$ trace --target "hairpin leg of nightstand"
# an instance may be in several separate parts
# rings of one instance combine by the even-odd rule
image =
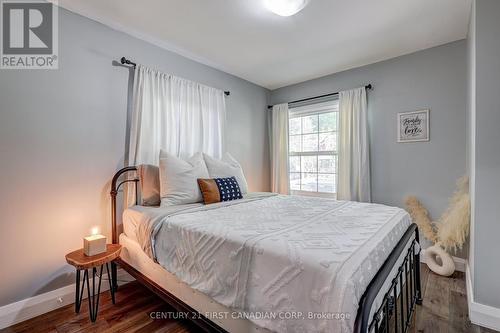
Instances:
[[[111,294],[112,299],[112,303],[115,304],[115,292],[111,277],[108,263],[106,263],[106,269],[108,277],[108,281]]]
[[[111,263],[112,283],[113,287],[112,288],[115,293],[118,289],[117,276],[117,265],[114,261],[112,262]]]
[[[98,281],[97,294],[96,291],[95,278],[97,274],[96,266],[92,268],[92,294],[90,288],[89,278],[88,273],[86,281],[87,283],[87,288],[89,307],[89,313],[91,321],[95,322],[97,318],[99,302],[101,285],[103,268],[103,264],[100,267],[100,272],[98,276]]]
[[[84,270],[83,282],[80,285],[80,282],[81,270],[77,269],[76,272],[76,282],[75,303],[75,313],[79,313],[83,296],[84,286],[85,288],[85,282],[87,278],[87,274],[88,274],[87,270]]]

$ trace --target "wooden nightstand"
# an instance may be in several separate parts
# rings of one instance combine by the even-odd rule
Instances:
[[[84,287],[86,282],[89,307],[89,313],[91,321],[95,322],[97,317],[102,276],[104,265],[106,268],[113,305],[115,301],[114,289],[112,285],[109,264],[114,260],[118,258],[121,251],[122,246],[118,244],[107,244],[107,251],[103,253],[92,256],[86,256],[82,249],[70,253],[66,255],[66,262],[76,268],[76,282],[75,305],[75,309],[76,313],[79,313],[83,296]],[[92,288],[90,288],[88,269],[92,269]],[[100,271],[98,275],[98,286],[96,292],[96,285],[95,280],[97,273],[97,269],[100,265]],[[84,271],[82,283],[80,287],[80,277],[81,271]]]

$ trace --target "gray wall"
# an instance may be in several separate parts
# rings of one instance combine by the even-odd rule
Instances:
[[[116,31],[60,8],[59,42],[60,48],[60,70],[0,70],[0,155],[2,161],[0,203],[0,241],[2,252],[0,259],[0,306],[66,285],[74,282],[72,268],[65,264],[64,254],[82,246],[82,237],[89,234],[92,226],[99,225],[109,237],[109,182],[115,170],[123,166],[127,117],[127,94],[129,75],[127,68],[112,66],[112,60],[125,56],[160,70],[212,86],[232,91],[227,101],[228,119],[227,148],[243,165],[251,190],[269,190],[269,159],[265,108],[270,93],[265,89],[230,75],[187,59]]]
[[[433,218],[438,218],[447,206],[448,200],[455,188],[455,181],[466,172],[466,42],[463,40],[389,60],[339,73],[275,90],[271,92],[271,100],[273,104],[361,86],[369,83],[373,84],[374,89],[368,93],[370,137],[372,198],[374,202],[403,207],[404,198],[411,194],[416,195],[425,204]],[[430,109],[430,142],[420,143],[397,143],[396,113],[409,110]]]
[[[475,82],[471,87],[472,91],[471,96],[476,96],[472,99],[471,116],[476,121],[471,123],[475,128],[475,137],[471,138],[474,145],[471,166],[475,175],[475,182],[472,186],[474,193],[473,256],[473,280],[474,298],[476,302],[500,308],[500,290],[498,282],[500,278],[500,267],[498,255],[500,251],[500,243],[498,239],[500,232],[500,134],[499,128],[500,122],[500,44],[497,39],[500,34],[500,22],[497,17],[500,12],[500,2],[496,0],[476,0],[475,7],[474,25],[469,37],[474,57],[469,65],[475,70]]]

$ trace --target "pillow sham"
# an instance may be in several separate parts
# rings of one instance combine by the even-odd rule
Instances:
[[[159,169],[157,166],[146,164],[138,165],[137,172],[140,180],[139,185],[140,183],[141,195],[140,202],[142,206],[159,206],[161,201],[160,192],[160,188]]]
[[[164,206],[202,202],[203,199],[197,183],[197,178],[209,178],[209,174],[201,153],[197,153],[187,160],[182,159],[172,155],[162,150],[160,153],[160,185],[161,205]]]
[[[206,154],[203,154],[204,159],[210,176],[210,178],[226,178],[234,176],[239,185],[240,190],[242,194],[246,194],[248,191],[247,181],[246,180],[241,166],[229,153],[225,153],[221,159],[216,159]]]
[[[203,200],[205,204],[210,204],[225,201],[230,201],[244,198],[243,197],[239,185],[235,177],[231,177],[225,178],[203,179],[198,179],[197,181],[202,194]]]

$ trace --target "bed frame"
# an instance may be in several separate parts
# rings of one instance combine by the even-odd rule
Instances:
[[[406,332],[412,323],[416,306],[422,304],[422,297],[420,277],[420,259],[419,234],[417,226],[413,223],[408,228],[368,286],[360,301],[354,327],[354,333],[385,332]],[[210,320],[163,288],[121,259],[112,264],[112,287],[115,292],[118,288],[117,279],[117,264],[130,274],[138,281],[160,297],[178,311],[196,314],[193,322],[202,330],[208,332],[228,332]],[[124,183],[134,183],[136,203],[138,203],[138,183],[137,167],[131,166],[120,170],[114,175],[111,185],[111,192],[112,244],[118,244],[117,219],[117,206],[116,201],[119,189]],[[372,310],[375,301],[382,287],[386,286],[390,280],[389,287],[378,307]],[[395,266],[403,255],[404,259],[397,268]]]

